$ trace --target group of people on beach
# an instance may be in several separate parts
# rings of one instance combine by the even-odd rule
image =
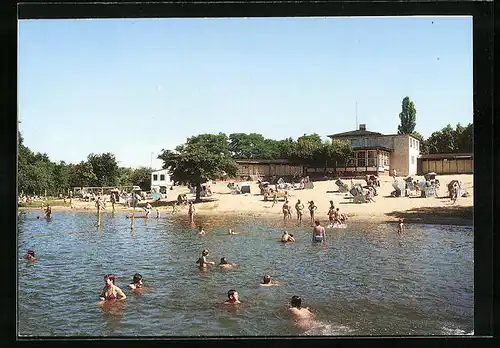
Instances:
[[[328,212],[329,221],[331,226],[336,225],[334,224],[341,225],[347,221],[347,215],[340,212],[340,209],[335,207],[333,200],[330,200],[330,206]],[[288,199],[286,199],[282,207],[283,217],[284,220],[292,218],[291,209],[292,209]],[[310,220],[311,224],[314,224],[316,220],[315,215],[315,211],[318,209],[313,200],[308,201],[308,208],[310,215]],[[295,204],[295,208],[297,216],[297,221],[302,222],[303,211],[305,207],[299,198]]]

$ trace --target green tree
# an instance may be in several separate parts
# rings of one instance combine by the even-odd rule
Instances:
[[[118,185],[121,186],[132,186],[134,185],[131,178],[133,172],[132,168],[123,167],[119,167],[118,170]]]
[[[130,180],[133,186],[134,185],[138,186],[144,191],[149,191],[151,188],[151,177],[152,169],[148,167],[142,167],[135,169],[131,172],[130,176]]]
[[[297,139],[297,146],[293,154],[294,160],[297,162],[307,166],[322,166],[324,163],[324,159],[317,156],[321,156],[321,152],[323,147],[323,143],[320,136],[316,133],[309,135],[305,134]]]
[[[416,110],[413,103],[408,96],[403,99],[402,104],[402,110],[399,116],[401,123],[398,127],[398,134],[412,134],[415,128],[416,124]]]
[[[456,146],[456,151],[460,153],[468,153],[473,152],[473,124],[469,123],[466,127],[461,126],[460,123],[458,123],[455,130]]]
[[[163,150],[157,158],[162,160],[164,169],[168,168],[172,180],[177,183],[188,183],[196,188],[196,201],[200,201],[201,189],[201,184],[220,177],[225,173],[230,176],[235,176],[237,172],[237,168],[236,164],[230,155],[228,140],[224,134],[219,133],[219,135],[203,134],[189,138],[186,143],[176,147],[175,151],[167,150]]]
[[[111,153],[105,153],[98,155],[92,153],[88,155],[87,161],[92,165],[93,171],[97,179],[97,181],[93,184],[96,186],[116,186],[118,182],[118,167],[117,162],[115,156]]]
[[[456,133],[449,123],[447,126],[440,131],[433,132],[426,142],[427,142],[428,149],[430,154],[437,153],[453,153],[457,152],[456,141],[455,137]]]
[[[82,161],[75,165],[71,166],[69,172],[71,187],[97,186],[98,180],[93,170],[93,165],[89,162]]]
[[[244,133],[234,133],[229,135],[229,147],[233,158],[242,159],[273,159],[279,155],[276,142],[273,140],[264,138],[261,134],[253,133],[248,134]]]

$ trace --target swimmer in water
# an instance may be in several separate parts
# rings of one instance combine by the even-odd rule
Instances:
[[[228,300],[227,300],[223,303],[228,304],[237,304],[241,303],[239,300],[239,295],[237,291],[233,289],[232,289],[228,291]]]
[[[47,204],[47,206],[45,210],[45,216],[46,218],[50,218],[51,216],[52,211],[50,205]]]
[[[206,257],[209,255],[209,251],[206,249],[205,248],[202,252],[202,256],[196,261],[197,265],[198,263],[200,268],[206,268],[207,265],[215,265],[215,262],[211,261],[208,261]]]
[[[305,308],[301,307],[301,297],[294,295],[291,299],[289,311],[293,314],[295,322],[298,326],[303,327],[308,327],[311,325],[314,318],[314,314],[307,307]]]
[[[326,242],[326,235],[325,228],[322,226],[321,226],[319,221],[317,219],[315,222],[315,225],[313,229],[312,240],[314,242],[323,242],[324,245]]]
[[[233,229],[228,229],[228,234],[230,235],[234,235],[239,234],[233,231],[231,230]]]
[[[102,301],[117,300],[123,300],[127,297],[119,287],[115,285],[116,277],[114,274],[108,274],[104,276],[104,281],[106,285],[104,287],[100,295],[100,300]]]
[[[263,279],[263,282],[259,284],[261,285],[259,286],[278,286],[281,285],[277,282],[272,282],[271,280],[271,276],[267,274],[266,274]]]
[[[222,257],[220,260],[220,264],[219,265],[221,269],[228,269],[239,266],[239,264],[235,263],[228,263],[226,257]]]
[[[134,290],[143,288],[144,283],[143,282],[143,278],[141,274],[137,273],[133,276],[133,283],[132,283],[128,285],[128,288]]]
[[[293,236],[293,234],[289,234],[286,230],[281,237],[281,242],[284,243],[291,242],[295,242],[295,240]]]
[[[198,229],[199,229],[199,233],[197,234],[202,235],[206,235],[206,232],[204,231],[202,226],[200,225]]]
[[[400,234],[400,235],[404,232],[405,228],[403,224],[403,220],[401,219],[400,219],[398,225],[398,234]]]
[[[36,260],[35,253],[33,250],[28,250],[26,256],[25,254],[25,258],[29,261],[32,262]]]

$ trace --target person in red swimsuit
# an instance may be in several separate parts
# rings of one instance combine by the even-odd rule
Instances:
[[[115,285],[116,277],[114,274],[108,274],[104,276],[104,281],[106,285],[104,287],[100,295],[100,301],[117,300],[115,299],[122,300],[123,300],[127,297],[119,287]]]

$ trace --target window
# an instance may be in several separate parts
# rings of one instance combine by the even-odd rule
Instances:
[[[158,175],[157,174],[153,174],[153,181],[157,181],[158,179]]]
[[[160,176],[160,181],[164,181],[165,180],[165,176],[166,175],[162,174]]]
[[[413,156],[411,156],[411,164],[414,164],[415,162],[415,157]]]
[[[366,152],[368,153],[368,166],[376,166],[376,151],[371,150],[371,151]]]
[[[366,161],[365,156],[366,158],[366,152],[364,151],[359,151],[357,154],[357,166],[362,166],[360,167],[366,166]]]
[[[364,138],[364,146],[368,146],[368,138]]]

